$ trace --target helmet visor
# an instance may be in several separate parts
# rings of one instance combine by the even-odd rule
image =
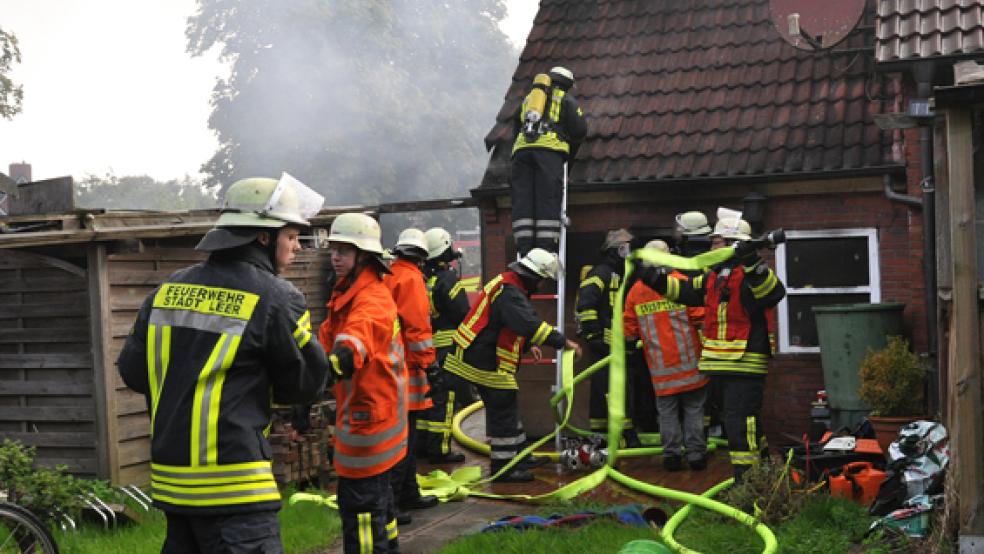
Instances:
[[[308,220],[319,212],[324,202],[324,197],[307,186],[289,174],[284,171],[266,205],[260,212],[263,215],[302,225],[309,226]]]

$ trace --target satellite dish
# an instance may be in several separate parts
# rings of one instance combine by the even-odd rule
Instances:
[[[771,19],[780,36],[787,42],[796,48],[809,51],[825,50],[833,47],[845,39],[848,35],[860,23],[867,0],[769,0]]]

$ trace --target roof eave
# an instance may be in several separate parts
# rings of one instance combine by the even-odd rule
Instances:
[[[752,175],[687,177],[667,179],[638,179],[603,181],[574,181],[570,183],[571,189],[580,192],[586,192],[620,190],[628,190],[645,187],[700,184],[707,185],[740,185],[787,181],[819,180],[882,175],[902,175],[905,171],[905,164],[888,164],[877,166],[837,170],[829,170]],[[477,187],[469,192],[477,199],[501,196],[509,193],[509,186]]]

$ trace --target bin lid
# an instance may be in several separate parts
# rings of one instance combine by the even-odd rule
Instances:
[[[865,303],[843,304],[820,306],[816,306],[811,309],[815,313],[832,313],[855,312],[888,311],[904,310],[905,303],[890,302],[888,303]]]

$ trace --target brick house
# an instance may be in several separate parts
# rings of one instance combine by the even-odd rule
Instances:
[[[875,115],[902,111],[915,87],[908,74],[876,57],[876,26],[887,20],[876,12],[897,13],[894,0],[882,0],[878,8],[869,2],[853,32],[832,49],[812,53],[794,48],[780,37],[772,20],[768,1],[642,2],[631,0],[581,1],[543,0],[496,122],[485,140],[493,152],[481,185],[471,192],[480,204],[485,279],[492,277],[513,257],[508,189],[513,117],[535,74],[561,64],[576,75],[574,94],[588,117],[589,134],[570,169],[567,310],[571,314],[578,267],[594,261],[606,230],[626,226],[642,239],[670,236],[674,214],[697,208],[713,219],[717,206],[741,209],[748,202],[764,204],[764,217],[752,222],[758,230],[783,227],[790,238],[771,261],[790,293],[779,309],[780,351],[770,366],[763,419],[772,442],[790,442],[783,432],[798,436],[809,427],[809,402],[824,385],[812,306],[851,302],[903,302],[905,328],[919,353],[931,350],[923,262],[923,218],[918,196],[922,177],[918,129],[883,131],[875,122]],[[526,427],[535,433],[531,404],[541,402],[545,371],[528,368],[522,373]],[[890,28],[877,33],[879,48],[893,40]],[[567,332],[574,334],[573,317],[567,317]]]

